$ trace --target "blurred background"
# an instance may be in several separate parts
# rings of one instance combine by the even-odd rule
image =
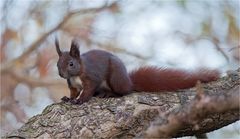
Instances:
[[[238,0],[176,0],[121,0],[117,1],[109,0],[56,0],[52,1],[42,0],[0,0],[1,14],[1,48],[0,52],[1,70],[1,91],[0,102],[1,112],[0,121],[1,136],[21,126],[29,118],[40,113],[48,105],[59,101],[64,95],[68,96],[69,92],[66,81],[59,77],[56,65],[58,59],[54,44],[54,37],[58,36],[62,50],[69,50],[72,38],[78,38],[81,53],[94,49],[102,49],[113,53],[120,57],[127,67],[128,71],[143,65],[155,65],[161,67],[179,68],[189,70],[194,70],[203,67],[220,70],[223,76],[227,70],[235,69],[239,68],[240,52],[239,34],[240,30],[240,6]],[[240,135],[240,123],[238,122],[229,126],[208,134],[211,138],[238,138]]]

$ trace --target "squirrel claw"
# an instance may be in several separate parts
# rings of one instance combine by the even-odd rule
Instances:
[[[78,99],[76,104],[80,104],[79,105],[83,104],[83,101],[79,100]]]
[[[65,96],[60,99],[64,102],[67,102],[71,99],[66,96]]]

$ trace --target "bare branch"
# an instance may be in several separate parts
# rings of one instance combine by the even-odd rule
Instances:
[[[198,84],[197,94],[195,98],[190,104],[186,105],[183,109],[183,111],[181,111],[177,114],[175,113],[170,115],[166,114],[168,123],[166,124],[162,124],[158,125],[154,124],[155,123],[159,123],[158,121],[154,121],[153,123],[154,125],[149,128],[146,132],[146,135],[143,137],[150,138],[161,138],[174,137],[177,135],[178,131],[184,128],[184,126],[189,125],[190,125],[196,128],[194,129],[199,129],[199,125],[198,125],[207,115],[224,112],[238,110],[239,108],[239,99],[240,95],[239,94],[240,86],[237,86],[233,88],[223,96],[211,96],[204,93],[205,92],[199,92],[203,89]]]
[[[95,8],[83,9],[69,12],[63,19],[63,20],[54,27],[45,33],[41,35],[38,39],[29,46],[27,50],[23,52],[23,54],[9,62],[1,64],[1,73],[3,73],[12,68],[16,63],[21,62],[26,58],[35,50],[41,45],[48,36],[62,27],[63,27],[64,24],[67,23],[68,20],[75,15],[80,14],[92,13],[96,13],[106,9],[110,7],[115,3],[110,4],[112,5],[105,5],[99,8]]]
[[[229,57],[220,46],[219,43],[220,45],[219,39],[214,36],[210,35],[212,36],[208,35],[208,36],[203,35],[197,36],[195,37],[185,33],[177,31],[178,32],[174,32],[178,35],[179,35],[183,36],[186,43],[192,43],[196,41],[203,40],[208,40],[212,42],[217,50],[218,51],[219,51],[228,62],[230,61]]]
[[[36,78],[26,75],[21,74],[16,72],[17,71],[13,72],[11,71],[7,73],[11,76],[11,77],[19,82],[23,82],[28,84],[29,86],[34,87],[45,86],[43,87],[54,86],[64,85],[66,83],[64,82],[63,82],[55,80],[50,80],[48,79],[42,80],[38,78]]]
[[[149,57],[145,57],[136,53],[130,52],[125,49],[119,47],[115,47],[110,44],[103,44],[99,42],[97,42],[91,41],[91,43],[95,44],[100,48],[102,48],[109,51],[122,53],[135,57],[143,60],[147,60],[148,58]]]

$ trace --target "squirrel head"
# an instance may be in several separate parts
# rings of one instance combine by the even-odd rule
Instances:
[[[57,64],[58,69],[59,73],[59,75],[63,78],[67,79],[73,76],[78,76],[80,73],[80,54],[79,47],[77,41],[73,39],[71,45],[70,51],[63,52],[60,50],[59,43],[58,39],[56,38],[55,40],[56,50],[58,54],[59,58]]]

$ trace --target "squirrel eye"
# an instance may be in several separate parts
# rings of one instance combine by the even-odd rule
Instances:
[[[68,64],[72,67],[73,66],[73,62],[71,62]]]

